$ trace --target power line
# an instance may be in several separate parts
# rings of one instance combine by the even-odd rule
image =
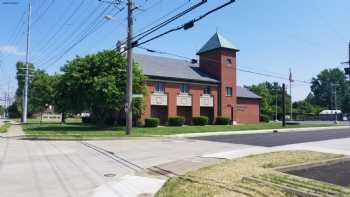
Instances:
[[[282,75],[276,75],[265,73],[260,72],[247,69],[243,67],[237,66],[237,70],[243,72],[257,75],[261,76],[268,77],[289,81],[289,78]],[[151,53],[155,53],[177,57],[185,60],[188,61],[193,64],[199,62],[195,59],[191,58],[176,54],[163,51],[156,50],[147,48],[145,47],[137,47]],[[216,63],[220,63],[218,64],[222,63],[214,59],[203,57],[202,58],[202,59]],[[311,84],[312,83],[307,81],[294,79],[293,80],[300,83],[309,84]]]
[[[56,0],[51,0],[48,5],[43,12],[41,12],[39,16],[35,19],[33,21],[31,25],[33,26],[37,24],[37,22],[41,20],[46,14],[50,8],[51,8],[55,1]]]
[[[55,44],[49,45],[48,46],[45,51],[46,53],[47,54],[43,53],[38,60],[35,61],[41,62],[39,64],[47,59],[50,59],[50,54],[59,53],[60,49],[64,49],[65,45],[70,45],[69,43],[73,42],[80,37],[80,36],[88,27],[89,29],[91,25],[95,24],[96,19],[92,19],[92,23],[87,23],[92,16],[96,13],[98,13],[98,11],[101,7],[101,5],[97,5],[94,9],[90,11],[86,17],[81,20],[80,24],[76,25],[76,27],[69,33],[65,34],[65,36],[61,37],[61,44],[56,40]]]
[[[49,38],[47,41],[43,42],[44,44],[41,48],[40,50],[42,51],[46,51],[46,50],[50,45],[51,47],[51,42],[56,38],[58,34],[64,30],[64,28],[68,23],[78,12],[82,7],[85,2],[85,0],[84,0],[80,2],[77,7],[74,8],[71,13],[59,27]]]
[[[174,21],[192,11],[201,6],[207,2],[207,0],[200,0],[202,1],[198,3],[185,10],[178,14],[170,18],[165,21],[164,21],[157,25],[141,33],[137,34],[134,37],[133,35],[133,40],[137,38],[138,38],[136,41],[140,40],[151,34]]]
[[[53,57],[49,59],[42,63],[42,64],[46,64],[50,63],[51,64],[47,66],[43,69],[45,69],[56,63],[70,51],[79,44],[83,41],[89,36],[95,32],[100,28],[107,22],[105,21],[98,23],[96,20],[96,22],[94,25],[84,32],[83,31],[83,35],[75,42],[71,45],[64,51],[59,55]],[[103,12],[96,18],[102,18],[102,17],[105,12]],[[116,15],[123,10],[119,10],[115,15]]]
[[[77,45],[74,43],[81,42],[79,41],[85,39],[86,35],[99,23],[99,20],[102,20],[102,16],[111,8],[111,5],[106,6],[100,13],[97,12],[101,5],[98,5],[95,9],[91,11],[89,15],[86,17],[87,19],[92,18],[90,17],[96,13],[99,15],[92,19],[92,21],[88,24],[85,22],[88,20],[83,19],[80,25],[76,25],[78,26],[69,34],[62,41],[63,44],[56,47],[54,45],[50,45],[51,50],[47,50],[47,54],[51,54],[51,51],[56,51],[56,55],[54,55],[45,59],[44,58],[40,59],[38,64],[46,63],[50,60],[55,58],[56,57],[61,56],[59,52],[62,48],[64,51],[68,51],[65,48],[65,44],[67,44],[69,49],[72,45]]]
[[[138,34],[145,29],[153,25],[163,19],[167,17],[181,9],[185,6],[190,3],[190,0],[185,0],[185,3],[184,3],[172,10],[166,14],[156,19],[150,23],[148,25],[144,26],[137,31],[136,30],[136,34]]]
[[[139,43],[139,41],[145,36],[143,36],[135,41],[134,40],[134,44],[133,44],[135,47],[140,46],[154,40],[166,35],[173,32],[181,30],[181,29],[186,30],[190,29],[190,28],[194,27],[195,23],[205,18],[211,14],[229,5],[235,2],[235,0],[231,0],[213,9],[198,17],[184,24],[169,30],[163,33],[157,35],[145,41]]]

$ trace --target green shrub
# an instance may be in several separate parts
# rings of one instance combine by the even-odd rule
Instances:
[[[92,117],[82,117],[82,123],[85,124],[90,124],[94,123],[94,121]]]
[[[217,117],[215,123],[217,125],[227,125],[231,124],[231,119],[227,117]]]
[[[198,117],[193,117],[192,120],[193,125],[196,125],[203,126],[208,124],[208,117],[204,116],[200,116]]]
[[[183,126],[185,121],[185,118],[180,116],[175,116],[177,117],[170,117],[168,120],[168,125],[171,126]]]
[[[145,127],[151,127],[155,128],[153,127],[158,127],[160,122],[159,118],[148,118],[146,119],[145,120]]]
[[[263,122],[270,122],[270,117],[269,116],[265,114],[261,114],[260,117],[260,121]]]

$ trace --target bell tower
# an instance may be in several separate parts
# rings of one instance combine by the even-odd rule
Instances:
[[[234,121],[236,121],[237,94],[236,69],[236,55],[239,50],[229,41],[221,35],[219,33],[215,33],[203,47],[198,51],[199,59],[200,69],[220,81],[218,93],[218,116],[230,117]]]

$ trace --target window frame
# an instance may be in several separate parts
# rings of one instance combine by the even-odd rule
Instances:
[[[203,95],[211,95],[211,87],[209,86],[205,86],[203,89]],[[207,90],[209,91],[206,91]]]
[[[155,87],[155,92],[158,93],[165,93],[165,83],[163,82],[155,82],[154,89]]]
[[[181,84],[180,87],[180,93],[183,94],[189,94],[189,90],[190,90],[189,84]]]
[[[226,87],[226,96],[228,97],[232,97],[233,95],[233,88],[231,87]],[[230,93],[230,94],[229,95],[229,93]]]

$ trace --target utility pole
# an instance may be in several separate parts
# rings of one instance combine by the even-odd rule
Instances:
[[[335,122],[333,123],[337,124],[338,123],[337,110],[337,88],[336,90],[337,86],[336,84],[333,85],[334,89],[334,102],[335,116]]]
[[[127,95],[125,108],[126,114],[126,135],[131,135],[132,129],[132,124],[133,120],[132,113],[132,104],[133,84],[133,62],[132,58],[133,54],[132,38],[133,36],[133,11],[134,9],[133,0],[128,0],[128,22],[127,51],[127,92],[126,97]]]
[[[29,53],[30,45],[29,47],[30,41],[30,36],[31,10],[31,1],[29,0],[28,5],[28,20],[27,29],[26,54],[26,59],[25,78],[25,82],[23,98],[23,104],[22,119],[22,123],[26,123],[27,122],[28,106],[28,99],[29,73]]]
[[[348,61],[346,62],[341,63],[344,64],[348,64],[348,67],[344,68],[346,76],[347,74],[349,78],[350,81],[350,43],[349,41],[348,51],[349,55],[348,53]]]
[[[283,82],[282,87],[282,126],[285,127],[286,125],[286,118],[285,120],[286,112],[285,97],[285,88],[286,90],[285,85]]]
[[[290,105],[290,119],[292,122],[293,118],[293,107],[292,92],[292,82],[290,82],[290,98],[291,96]]]
[[[275,95],[275,122],[279,121],[278,120],[278,83],[276,82],[274,83]]]

